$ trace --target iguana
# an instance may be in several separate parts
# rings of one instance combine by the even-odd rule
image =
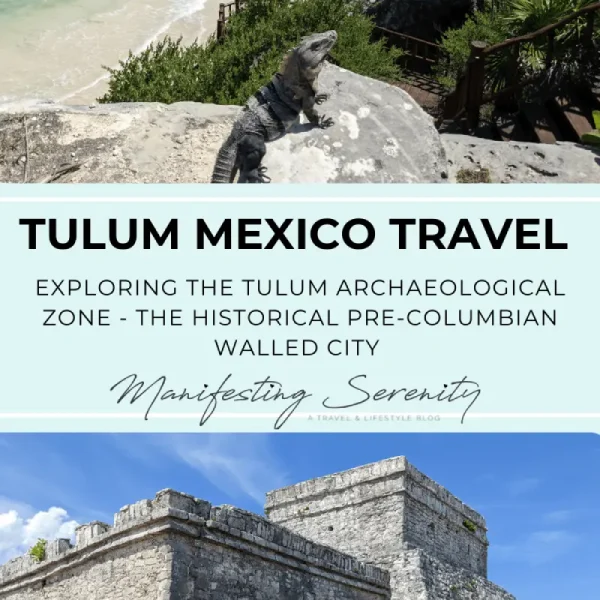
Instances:
[[[330,51],[337,40],[337,34],[334,30],[303,37],[301,43],[286,55],[279,70],[268,84],[264,86],[252,97],[248,100],[241,114],[234,123],[231,133],[218,152],[211,183],[232,183],[239,170],[238,183],[267,183],[271,180],[266,174],[266,167],[260,164],[266,153],[265,143],[281,138],[291,127],[303,111],[310,123],[323,128],[333,125],[333,120],[317,113],[314,105],[320,105],[329,97],[325,94],[317,94],[316,86],[317,78]]]

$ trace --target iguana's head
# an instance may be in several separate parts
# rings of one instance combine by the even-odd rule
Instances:
[[[322,33],[318,33],[303,37],[298,47],[296,48],[294,53],[302,66],[305,68],[316,68],[323,62],[337,41],[337,33],[333,29]]]

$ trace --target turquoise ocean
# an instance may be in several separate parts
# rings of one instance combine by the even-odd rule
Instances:
[[[129,50],[139,51],[152,41],[167,34],[177,37],[181,34],[186,40],[205,39],[215,29],[219,0],[0,0],[0,102],[35,100],[47,100],[83,104],[91,103],[106,90],[106,72],[102,65],[113,67],[127,57]]]

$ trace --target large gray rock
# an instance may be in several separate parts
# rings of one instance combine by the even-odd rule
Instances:
[[[83,107],[49,104],[0,105],[0,182],[33,182],[50,177],[64,164],[84,164],[81,168],[60,178],[61,182],[110,183],[115,182],[163,183],[178,182],[200,183],[209,181],[218,148],[229,132],[240,107],[189,103],[168,105],[141,103]],[[265,162],[273,182],[442,182],[445,175],[446,161],[440,138],[431,119],[406,92],[394,86],[327,65],[320,78],[320,90],[332,96],[320,109],[335,120],[335,125],[324,131],[301,122],[285,137],[269,145]]]
[[[53,105],[0,106],[0,182],[22,182],[25,177],[25,159],[27,147],[29,152],[28,183],[49,177],[63,165],[83,165],[80,169],[61,178],[60,183],[168,183],[205,182],[209,179],[217,150],[239,108],[191,103],[168,105],[150,103],[83,106]],[[27,126],[27,145],[25,133],[25,122]]]
[[[489,169],[491,183],[600,183],[600,154],[591,148],[567,142],[563,142],[552,145],[544,144],[509,142],[496,141],[456,134],[442,134],[441,138],[447,155],[450,180],[455,182],[457,174],[462,170],[471,171]]]
[[[318,108],[322,113],[334,119],[335,125],[323,131],[308,125],[304,119],[284,137],[268,145],[268,151],[264,161],[273,180],[279,182],[320,182],[429,183],[443,182],[446,175],[446,160],[439,136],[432,119],[405,91],[397,87],[332,66],[327,64],[320,78],[319,92],[331,94],[329,100]]]

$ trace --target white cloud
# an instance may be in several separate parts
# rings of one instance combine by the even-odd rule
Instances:
[[[233,502],[238,501],[242,496],[251,497],[261,508],[264,504],[266,492],[289,484],[288,476],[280,460],[271,447],[268,435],[254,434],[206,434],[181,434],[171,435],[163,434],[136,439],[133,448],[125,448],[121,440],[119,444],[122,451],[126,451],[131,458],[153,465],[157,463],[157,449],[166,460],[181,462],[198,472],[213,485],[229,496]],[[143,447],[144,442],[150,446]]]
[[[508,545],[492,545],[489,550],[499,559],[507,561],[525,562],[532,566],[537,566],[551,562],[564,555],[569,554],[579,541],[579,537],[573,533],[565,530],[541,530],[532,533],[518,542]]]
[[[538,478],[522,478],[510,482],[508,488],[509,494],[513,497],[520,496],[529,493],[538,488],[541,482]]]
[[[264,505],[266,492],[284,486],[287,482],[286,475],[277,459],[270,450],[267,436],[252,434],[205,434],[201,435],[179,436],[171,438],[171,451],[179,458],[198,471],[217,488],[234,498],[241,493],[250,497],[260,505]]]
[[[543,520],[549,523],[563,523],[570,520],[574,517],[574,511],[570,510],[557,510],[546,513],[543,517]]]
[[[0,498],[0,553],[0,565],[17,556],[25,554],[32,545],[40,538],[51,540],[59,538],[65,538],[73,541],[74,533],[78,523],[70,518],[66,510],[58,507],[52,507],[45,511],[36,512],[29,506],[19,503],[11,503],[7,498]]]

